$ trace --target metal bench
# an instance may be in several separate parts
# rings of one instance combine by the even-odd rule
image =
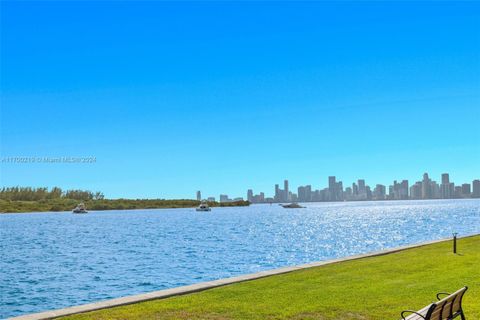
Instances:
[[[402,312],[401,316],[403,320],[448,320],[453,319],[459,316],[461,317],[461,320],[465,320],[465,316],[463,312],[462,305],[462,299],[464,294],[468,287],[464,287],[452,294],[442,292],[437,294],[437,299],[438,301],[431,304],[422,309],[417,311],[407,310]],[[446,295],[446,297],[440,299],[440,297]],[[409,312],[411,315],[406,316]]]

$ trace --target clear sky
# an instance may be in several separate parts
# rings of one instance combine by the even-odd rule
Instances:
[[[307,2],[301,3],[279,2],[176,2],[67,1],[33,2],[1,1],[1,157],[96,157],[96,163],[0,163],[1,186],[41,186],[98,190],[110,197],[130,197],[193,198],[196,190],[202,190],[204,196],[216,196],[220,193],[245,197],[247,187],[272,195],[273,185],[288,177],[291,187],[310,183],[315,188],[325,188],[328,175],[335,175],[346,184],[363,177],[368,184],[390,184],[393,179],[419,180],[425,170],[438,181],[442,172],[449,172],[456,183],[470,182],[480,176],[480,2]]]

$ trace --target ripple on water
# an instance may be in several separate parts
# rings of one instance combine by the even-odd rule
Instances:
[[[200,214],[191,209],[145,210],[93,212],[87,215],[45,213],[0,215],[0,250],[2,254],[0,261],[0,318],[168,288],[275,268],[346,256],[447,237],[454,231],[462,235],[480,233],[480,200],[441,200],[431,201],[369,202],[345,203],[308,203],[306,209],[286,210],[276,205],[258,205],[242,208],[216,208],[209,214]]]

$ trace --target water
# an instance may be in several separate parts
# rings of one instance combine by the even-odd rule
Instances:
[[[346,256],[448,237],[455,231],[462,235],[480,233],[480,200],[440,200],[432,201],[364,202],[354,203],[308,203],[306,209],[284,209],[276,205],[257,205],[233,208],[214,208],[210,213],[199,213],[191,209],[138,210],[93,212],[86,215],[75,215],[67,213],[0,214],[0,318],[53,309],[195,283],[275,268]]]

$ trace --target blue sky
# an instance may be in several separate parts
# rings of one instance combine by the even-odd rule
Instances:
[[[346,184],[363,177],[369,184],[389,184],[394,179],[419,180],[425,170],[437,180],[442,172],[450,172],[454,182],[461,183],[480,177],[480,3],[476,2],[263,2],[119,2],[70,1],[30,2],[1,1],[1,157],[96,157],[95,164],[0,163],[1,185],[42,186],[100,190],[110,197],[132,197],[193,198],[196,190],[202,190],[204,196],[226,193],[232,196],[245,196],[247,187],[272,194],[274,184],[288,178],[292,186],[311,183],[315,189],[326,187],[328,175],[335,175]]]

